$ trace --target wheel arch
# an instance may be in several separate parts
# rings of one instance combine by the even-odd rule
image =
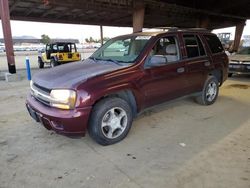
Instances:
[[[44,62],[43,59],[43,58],[40,54],[38,57],[38,60],[42,60],[40,61]]]
[[[217,78],[217,79],[219,83],[219,86],[221,86],[223,82],[223,71],[221,69],[217,69],[212,71],[207,75],[214,76]]]
[[[121,90],[108,93],[104,95],[97,100],[95,102],[93,106],[100,101],[105,98],[112,97],[116,97],[120,98],[124,100],[128,103],[132,110],[133,116],[134,117],[136,116],[138,111],[137,112],[138,108],[136,98],[134,92],[130,89],[125,89]]]

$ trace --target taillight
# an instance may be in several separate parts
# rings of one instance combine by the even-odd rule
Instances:
[[[59,59],[62,60],[63,58],[63,56],[61,55],[59,55]]]

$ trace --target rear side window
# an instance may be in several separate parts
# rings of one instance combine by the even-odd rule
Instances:
[[[199,37],[195,35],[185,35],[183,36],[184,40],[186,49],[188,58],[199,57],[199,56],[203,56],[205,55],[205,51],[203,46],[201,42]]]
[[[205,39],[207,42],[212,53],[219,53],[224,51],[224,50],[220,41],[217,37],[218,36],[212,35],[204,35]]]

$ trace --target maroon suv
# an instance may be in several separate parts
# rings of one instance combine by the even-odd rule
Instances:
[[[139,112],[151,106],[176,98],[193,94],[197,102],[203,105],[209,105],[214,103],[218,94],[219,86],[227,79],[228,71],[228,59],[219,40],[216,35],[204,30],[188,29],[183,30],[177,29],[171,29],[166,32],[157,32],[149,33],[145,32],[116,37],[108,41],[89,58],[81,62],[57,67],[39,72],[35,75],[31,84],[31,91],[27,99],[26,105],[30,114],[36,121],[41,123],[48,129],[52,129],[58,133],[79,135],[84,135],[87,129],[91,137],[100,144],[105,145],[113,144],[123,139],[128,133],[133,120]]]

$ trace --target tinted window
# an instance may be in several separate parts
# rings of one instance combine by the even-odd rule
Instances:
[[[184,40],[187,53],[188,58],[191,58],[205,55],[205,51],[203,46],[199,38],[195,35],[184,35]]]
[[[206,55],[205,52],[203,45],[199,37],[197,36],[196,36],[198,44],[200,55],[201,56]]]
[[[221,43],[217,37],[218,36],[212,35],[204,35],[205,38],[209,46],[212,53],[216,53],[223,52],[224,49],[223,48]]]

